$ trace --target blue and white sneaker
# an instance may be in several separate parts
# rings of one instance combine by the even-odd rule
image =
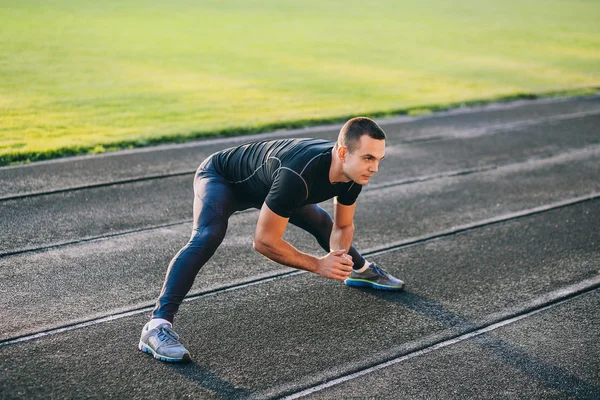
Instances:
[[[403,281],[394,277],[386,271],[372,262],[363,272],[352,271],[351,275],[344,281],[346,285],[356,287],[369,287],[381,290],[401,290],[405,286]]]
[[[168,323],[164,323],[153,329],[148,329],[148,323],[144,326],[138,346],[139,350],[151,354],[155,358],[163,361],[172,362],[182,362],[191,361],[191,357],[189,352],[179,341],[179,336]]]

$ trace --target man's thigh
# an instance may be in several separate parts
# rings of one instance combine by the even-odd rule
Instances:
[[[217,175],[200,173],[196,177],[194,183],[194,199],[193,212],[194,230],[199,226],[207,225],[216,215],[225,221],[238,209],[238,202],[235,194],[230,184],[221,177]]]

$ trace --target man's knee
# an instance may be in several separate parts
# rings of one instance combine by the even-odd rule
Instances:
[[[205,228],[200,236],[206,240],[214,243],[215,242],[220,243],[224,239],[226,232],[226,226],[216,225],[212,224],[205,227]]]
[[[325,210],[321,209],[319,214],[318,223],[319,228],[323,230],[331,232],[333,225],[333,220],[329,213]]]
[[[226,233],[226,226],[221,226],[212,224],[214,225],[201,226],[195,229],[190,239],[190,247],[197,249],[211,249],[214,251],[220,245],[224,238]]]

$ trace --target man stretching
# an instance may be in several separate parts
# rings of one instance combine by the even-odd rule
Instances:
[[[354,223],[355,202],[362,188],[376,172],[385,154],[385,132],[370,118],[358,117],[350,120],[342,127],[336,143],[315,139],[285,139],[253,142],[218,152],[210,156],[200,166],[194,179],[193,231],[190,240],[175,256],[170,263],[162,290],[151,319],[143,328],[138,348],[163,361],[190,361],[190,354],[179,341],[179,336],[171,329],[174,317],[200,269],[214,253],[224,238],[229,218],[234,212],[250,208],[260,209],[253,245],[254,249],[270,259],[284,265],[312,272],[327,278],[342,280],[349,286],[364,286],[387,290],[400,290],[405,284],[373,263],[367,262],[352,245]],[[322,258],[301,252],[282,238],[288,222],[308,231],[328,254]],[[334,198],[334,218],[316,204]]]

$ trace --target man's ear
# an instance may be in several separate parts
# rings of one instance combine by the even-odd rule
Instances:
[[[339,147],[337,150],[338,155],[341,161],[342,160],[344,162],[347,155],[348,151],[347,147],[343,146],[339,146]]]

